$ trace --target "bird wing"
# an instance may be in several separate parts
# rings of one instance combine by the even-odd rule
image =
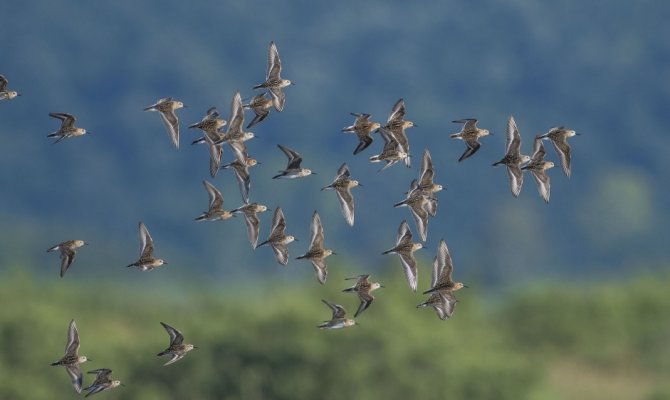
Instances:
[[[320,217],[317,211],[314,211],[310,227],[310,249],[316,249],[314,248],[323,249],[323,244],[324,239],[323,228],[321,222]]]
[[[394,105],[390,114],[388,118],[387,123],[389,122],[396,121],[401,121],[403,120],[405,115],[405,110],[404,101],[401,97]]]
[[[433,182],[434,171],[433,167],[432,160],[430,153],[426,148],[421,161],[420,172],[419,176],[422,184],[432,184]]]
[[[259,234],[259,219],[255,213],[251,214],[244,213],[244,218],[246,226],[248,238],[252,246],[256,247],[255,246],[257,242]]]
[[[511,155],[520,156],[520,148],[521,140],[519,132],[516,124],[514,119],[511,115],[508,120],[506,134],[507,132],[506,143],[506,154]]]
[[[551,139],[550,140],[557,154],[558,154],[561,166],[564,173],[567,177],[570,177],[571,171],[570,172],[571,152],[571,148],[564,136],[559,137],[561,138],[555,140]]]
[[[336,187],[335,191],[339,202],[341,211],[345,219],[350,226],[354,226],[354,201],[353,197],[349,188],[345,187]]]
[[[441,240],[438,246],[438,250],[434,262],[437,263],[437,269],[439,270],[439,274],[436,285],[432,287],[439,286],[445,284],[450,284],[453,282],[452,279],[453,263],[447,246],[445,241]]]
[[[400,258],[408,284],[414,293],[416,292],[417,286],[417,274],[416,261],[414,257],[411,253],[407,254],[403,254],[399,253]]]
[[[209,208],[210,210],[222,208],[224,200],[222,195],[220,191],[216,189],[213,185],[203,179],[203,185],[204,185],[209,197]]]
[[[467,118],[469,119],[463,119],[454,121],[452,122],[458,123],[462,123],[463,125],[462,131],[465,133],[465,132],[469,132],[476,131],[477,127],[476,126],[478,121],[479,120],[471,118]]]
[[[333,321],[335,319],[344,318],[346,311],[342,306],[337,304],[331,303],[325,300],[321,301],[328,306],[332,311],[332,317]]]
[[[396,244],[397,245],[406,240],[407,240],[411,241],[412,237],[412,235],[408,224],[406,220],[403,220],[400,225],[398,229],[397,235]]]
[[[163,123],[164,123],[165,127],[174,147],[178,149],[179,147],[179,130],[178,119],[173,109],[169,109],[165,110],[159,110],[159,114]]]
[[[154,249],[154,245],[153,240],[148,230],[144,224],[140,221],[139,226],[140,250],[140,259],[145,258],[151,258],[153,254]]]
[[[283,110],[285,102],[285,95],[282,89],[280,88],[269,88],[269,91],[273,100],[273,105],[275,109],[277,112],[281,112]]]
[[[72,356],[76,357],[80,346],[78,331],[76,325],[74,318],[70,323],[68,330],[68,336],[64,352],[66,356]]]
[[[278,263],[282,265],[286,265],[288,261],[289,254],[288,253],[288,249],[286,245],[282,243],[271,243],[271,246],[275,255],[275,258]]]
[[[512,193],[515,197],[519,196],[522,186],[523,182],[523,174],[521,169],[516,165],[506,165],[510,187]]]
[[[359,292],[358,295],[359,295],[360,303],[358,308],[354,316],[355,318],[357,317],[370,306],[374,299],[375,298],[368,293],[364,292]]]
[[[76,364],[74,365],[67,365],[66,370],[71,380],[73,386],[77,393],[81,393],[82,389],[83,377],[82,373],[78,365]]]
[[[281,68],[281,61],[279,57],[278,50],[273,40],[269,45],[268,50],[267,70],[266,71],[266,80],[273,79],[280,79]]]
[[[75,257],[75,251],[65,247],[60,247],[61,262],[60,277],[63,277],[65,273],[73,261]]]
[[[0,92],[5,91],[8,83],[7,79],[2,75],[0,75]]]
[[[280,234],[283,235],[286,225],[284,215],[282,210],[280,207],[276,207],[273,215],[272,226],[271,230],[270,237]]]
[[[327,277],[327,267],[324,260],[322,258],[318,259],[311,259],[311,261],[315,271],[317,279],[321,284],[325,284]]]
[[[170,346],[183,344],[182,343],[184,338],[182,334],[176,329],[170,326],[163,322],[160,322],[161,324],[167,332],[170,338]]]
[[[343,176],[346,177],[350,177],[350,172],[346,163],[343,163],[338,169],[337,174],[335,178],[335,180]]]
[[[532,162],[535,162],[544,161],[545,151],[542,141],[542,137],[536,136],[534,140],[533,151],[533,153],[531,159]]]
[[[550,194],[550,180],[548,174],[543,170],[531,170],[532,175],[535,180],[537,185],[538,191],[540,195],[547,204],[549,202]]]
[[[428,214],[426,210],[423,207],[424,202],[420,203],[412,203],[416,205],[408,207],[412,216],[414,220],[417,231],[422,241],[426,241],[427,234]]]
[[[363,137],[359,137],[359,142],[353,153],[355,155],[361,152],[367,148],[373,141],[372,137],[366,136],[361,136]]]
[[[242,198],[244,203],[247,204],[249,203],[249,194],[251,181],[250,180],[250,175],[246,166],[240,166],[233,169],[238,183],[238,187]]]
[[[227,131],[229,133],[237,133],[241,131],[244,121],[244,110],[242,105],[241,96],[238,90],[234,95],[231,104],[229,123]]]
[[[476,138],[472,137],[474,138],[465,138],[463,139],[467,146],[466,150],[464,152],[458,160],[459,162],[464,160],[476,153],[478,149],[479,149],[481,145]]]
[[[287,169],[299,169],[302,161],[300,154],[291,149],[279,144],[277,145],[288,158],[288,162]]]

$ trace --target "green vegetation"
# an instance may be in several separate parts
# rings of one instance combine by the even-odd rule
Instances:
[[[314,326],[330,314],[318,300],[323,297],[337,301],[352,312],[357,306],[356,296],[340,293],[341,276],[335,270],[324,289],[314,284],[251,288],[188,287],[146,288],[139,284],[45,282],[19,273],[5,274],[0,284],[0,300],[4,306],[0,318],[0,399],[70,399],[75,397],[64,370],[47,365],[62,355],[68,321],[75,317],[81,336],[81,353],[93,358],[83,369],[109,367],[127,386],[97,396],[108,399],[372,399],[443,398],[468,399],[666,399],[670,388],[663,380],[670,372],[670,297],[667,289],[670,279],[611,283],[573,287],[537,286],[503,297],[500,303],[485,302],[475,288],[459,292],[460,303],[452,320],[440,322],[432,311],[415,309],[422,296],[411,294],[398,274],[380,277],[388,288],[377,291],[377,301],[359,319],[361,325],[338,331],[320,331]],[[200,346],[177,364],[165,367],[155,354],[167,346],[168,338],[158,322],[165,321],[181,330],[188,341]]]

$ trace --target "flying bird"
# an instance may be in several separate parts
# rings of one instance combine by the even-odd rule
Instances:
[[[370,114],[362,113],[364,114],[354,113],[350,114],[356,118],[353,125],[343,128],[341,132],[350,133],[355,133],[359,141],[359,143],[352,154],[356,155],[366,149],[373,141],[373,139],[370,134],[375,131],[381,126],[380,123],[370,121]]]
[[[549,161],[544,161],[545,151],[541,136],[536,136],[534,143],[534,150],[529,163],[522,167],[522,171],[529,171],[532,175],[536,182],[539,194],[547,204],[550,198],[550,179],[546,172],[546,170],[554,167],[554,163]]]
[[[180,101],[174,100],[170,97],[160,99],[154,104],[148,107],[144,108],[144,111],[155,111],[159,112],[161,119],[164,124],[168,135],[173,145],[177,149],[179,149],[179,126],[178,119],[175,113],[175,109],[183,108],[184,104]]]
[[[481,129],[477,128],[477,119],[463,119],[452,121],[454,123],[459,123],[463,124],[461,132],[449,135],[451,136],[449,137],[463,140],[466,145],[466,150],[461,156],[458,161],[462,161],[476,153],[481,145],[478,138],[490,135],[489,131],[485,129]]]
[[[396,241],[396,245],[392,248],[383,252],[382,254],[397,254],[401,261],[408,284],[414,293],[416,292],[417,284],[417,277],[418,273],[416,265],[416,261],[413,254],[415,251],[424,247],[421,243],[412,243],[412,235],[409,226],[405,220],[403,220],[399,227]]]
[[[168,263],[161,259],[153,258],[154,246],[154,242],[145,225],[140,220],[139,225],[140,253],[140,258],[135,262],[126,267],[136,267],[143,271],[149,271]]]
[[[271,230],[268,239],[255,247],[257,248],[267,244],[270,245],[275,255],[275,260],[282,265],[287,265],[289,255],[287,245],[295,240],[294,236],[285,234],[286,222],[282,211],[280,207],[276,207],[274,212]]]
[[[60,128],[56,131],[46,136],[52,138],[58,138],[52,143],[55,144],[65,139],[76,137],[84,135],[88,133],[86,129],[80,128],[74,126],[76,119],[73,115],[65,113],[53,113],[53,112],[48,115],[57,119],[62,120]]]
[[[68,333],[64,356],[59,360],[51,364],[53,366],[64,366],[71,379],[72,384],[77,393],[81,393],[83,380],[81,371],[78,365],[90,360],[85,356],[79,356],[78,352],[80,345],[79,336],[74,318],[69,324]]]
[[[252,109],[255,115],[251,122],[246,126],[246,130],[250,128],[258,123],[262,122],[270,113],[270,109],[273,105],[273,99],[265,97],[266,91],[260,94],[253,97],[247,105],[243,105],[244,109]]]
[[[408,155],[401,146],[393,133],[383,128],[379,128],[379,132],[385,143],[381,153],[378,155],[372,156],[368,159],[373,163],[385,161],[386,163],[378,172],[385,170],[399,161],[405,159]]]
[[[342,306],[337,304],[331,303],[325,300],[321,301],[328,306],[332,310],[332,315],[331,320],[325,321],[316,327],[323,329],[338,329],[347,327],[352,326],[357,324],[353,319],[349,319],[345,318],[346,310]]]
[[[115,388],[119,386],[126,386],[119,380],[111,380],[110,377],[112,370],[106,368],[96,369],[97,370],[88,371],[88,374],[95,374],[96,376],[95,381],[91,385],[83,389],[89,391],[84,397],[88,397],[97,393]]]
[[[521,165],[530,161],[530,156],[521,154],[520,150],[521,138],[516,124],[514,119],[511,115],[508,120],[506,134],[507,132],[506,147],[506,154],[501,160],[493,164],[494,167],[502,164],[506,166],[511,191],[514,197],[518,197],[522,188],[523,180],[523,174],[521,169]]]
[[[383,288],[384,286],[377,282],[370,282],[369,277],[370,277],[369,273],[352,278],[345,278],[345,280],[350,280],[357,279],[356,283],[354,286],[344,289],[343,292],[354,292],[358,295],[360,302],[359,306],[353,318],[357,317],[361,314],[371,305],[374,299],[371,292],[379,288]]]
[[[231,169],[234,171],[238,185],[239,190],[244,203],[249,203],[249,194],[251,183],[249,168],[258,164],[257,160],[249,157],[245,143],[238,140],[238,142],[228,142],[235,156],[235,161],[224,165],[220,168],[225,169]]]
[[[343,163],[338,170],[336,175],[332,183],[322,188],[321,190],[333,189],[336,193],[342,214],[350,227],[354,225],[354,200],[350,189],[360,185],[358,181],[350,179],[350,172],[345,162]]]
[[[454,282],[451,277],[453,269],[452,261],[445,241],[441,240],[438,246],[437,254],[433,262],[433,268],[431,280],[431,290],[423,293],[430,293],[429,298],[424,302],[418,305],[417,308],[432,307],[441,320],[445,320],[451,317],[454,311],[455,305],[458,301],[454,296],[453,292],[463,287],[468,287],[459,282]]]
[[[184,338],[181,332],[165,323],[160,322],[168,334],[170,339],[170,344],[166,349],[157,354],[157,356],[161,356],[168,355],[172,358],[163,365],[165,366],[169,365],[181,359],[190,351],[198,347],[191,344],[183,344]]]
[[[259,224],[260,222],[257,216],[257,213],[264,212],[268,209],[265,205],[261,205],[256,203],[252,203],[250,204],[246,204],[242,206],[231,211],[231,213],[242,213],[244,217],[248,238],[253,248],[255,248],[258,240],[259,232]]]
[[[580,134],[573,130],[567,129],[561,126],[552,128],[546,133],[540,136],[543,139],[548,139],[552,144],[559,158],[562,169],[565,175],[569,178],[571,174],[570,166],[571,160],[571,148],[566,139]]]
[[[7,90],[8,80],[2,75],[0,75],[0,101],[3,100],[10,100],[18,96],[22,96],[17,91],[11,90]]]
[[[233,216],[231,212],[223,209],[224,200],[220,191],[215,188],[212,184],[204,180],[202,182],[208,194],[209,202],[208,210],[195,219],[197,221],[201,221],[205,220],[210,221],[225,220]]]
[[[83,246],[89,244],[81,240],[69,240],[58,244],[48,249],[47,252],[59,251],[61,260],[60,277],[62,278],[74,259],[76,254],[76,249]]]
[[[382,127],[386,130],[392,133],[394,137],[399,144],[403,152],[408,156],[403,158],[405,165],[409,168],[411,164],[409,152],[409,144],[408,139],[405,133],[405,129],[416,126],[413,122],[404,119],[406,113],[404,101],[401,97],[394,105],[385,125]]]
[[[274,107],[277,112],[281,112],[283,109],[285,101],[285,95],[282,90],[283,88],[292,84],[290,80],[281,78],[281,74],[282,64],[274,41],[269,43],[268,51],[268,55],[266,77],[266,81],[256,86],[252,89],[256,89],[267,88],[272,98]]]
[[[317,211],[314,211],[310,227],[310,241],[309,250],[304,254],[296,258],[310,260],[314,268],[317,279],[321,284],[325,284],[327,277],[327,267],[325,263],[325,258],[335,253],[330,249],[326,249],[323,244],[324,240],[323,228],[321,222],[320,217]]]
[[[280,174],[274,176],[273,179],[293,179],[302,177],[310,175],[315,173],[310,170],[311,169],[301,168],[302,158],[299,153],[293,150],[279,144],[277,145],[288,158],[287,168],[279,173]]]

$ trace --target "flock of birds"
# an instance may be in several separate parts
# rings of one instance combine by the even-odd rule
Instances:
[[[191,144],[206,144],[209,155],[209,172],[213,179],[220,169],[233,169],[244,205],[226,211],[222,193],[208,181],[203,181],[209,200],[208,209],[194,220],[199,221],[227,220],[236,214],[243,214],[250,244],[254,249],[266,245],[270,246],[278,263],[285,266],[289,259],[288,245],[296,239],[286,232],[286,222],[281,207],[275,207],[270,232],[267,239],[259,243],[259,214],[268,210],[267,206],[250,201],[250,169],[259,162],[250,157],[245,142],[254,138],[254,134],[245,130],[265,120],[273,109],[281,113],[285,104],[284,90],[292,81],[280,78],[282,66],[275,42],[270,42],[268,49],[266,80],[253,88],[265,90],[251,99],[248,104],[243,104],[240,93],[234,93],[228,122],[222,118],[215,107],[210,108],[202,120],[188,127],[202,131],[204,135]],[[551,129],[546,133],[535,137],[532,155],[521,155],[521,138],[513,117],[508,117],[505,156],[492,166],[505,165],[512,195],[519,196],[523,183],[524,172],[529,172],[536,182],[539,194],[546,203],[550,197],[550,181],[547,171],[555,165],[545,159],[544,138],[551,142],[558,156],[564,173],[570,178],[571,149],[566,140],[578,133],[560,126]],[[403,219],[398,229],[395,245],[381,254],[398,254],[409,286],[414,293],[417,289],[417,264],[413,253],[422,248],[427,238],[428,219],[437,213],[436,193],[444,187],[433,182],[434,172],[430,153],[427,149],[423,152],[418,178],[412,181],[404,199],[393,206],[408,207],[421,242],[414,242],[409,224]],[[381,153],[370,157],[371,162],[385,162],[380,172],[401,161],[407,166],[411,166],[409,143],[405,130],[415,125],[405,118],[405,102],[401,99],[395,103],[385,124],[372,122],[370,114],[352,113],[355,118],[353,125],[343,128],[343,132],[356,134],[359,142],[352,154],[357,155],[373,143],[373,133],[378,132],[384,142]],[[454,293],[466,285],[452,279],[453,265],[447,244],[441,239],[433,263],[431,287],[423,293],[430,296],[416,308],[432,307],[440,319],[445,320],[452,316],[457,300]],[[325,284],[327,277],[326,258],[335,252],[324,247],[324,233],[319,214],[315,211],[311,220],[309,249],[299,259],[309,260],[313,266],[318,283]],[[344,162],[339,168],[332,182],[320,190],[335,190],[343,217],[348,225],[354,226],[354,200],[351,189],[359,185]],[[80,341],[76,325],[73,319],[69,326],[64,357],[51,365],[65,367],[76,391],[82,393],[83,377],[79,365],[90,359],[78,354]],[[185,105],[181,102],[166,96],[144,110],[158,112],[173,146],[178,149],[180,129],[176,110]],[[449,136],[463,141],[467,147],[458,162],[472,157],[481,146],[480,139],[490,134],[488,130],[478,128],[476,118],[452,121],[463,125],[461,131]],[[139,222],[140,257],[128,266],[148,271],[166,264],[165,260],[154,257],[154,242],[146,226]],[[357,294],[360,302],[354,318],[358,317],[374,302],[373,291],[384,286],[370,280],[369,273],[354,277],[356,284],[342,291]],[[295,179],[314,174],[310,169],[303,168],[300,153],[278,143],[278,148],[288,157],[288,164],[272,179]],[[176,362],[196,346],[184,343],[184,336],[170,325],[160,322],[170,337],[170,346],[157,356],[171,356],[166,365]],[[68,113],[49,113],[51,117],[61,120],[60,128],[47,136],[56,139],[54,143],[91,133],[75,126],[76,118]],[[48,252],[59,251],[61,260],[60,277],[64,275],[74,260],[77,249],[87,244],[82,240],[69,240],[51,247]],[[317,326],[323,329],[336,329],[355,325],[357,321],[346,317],[346,310],[340,305],[322,299],[332,312],[331,318]],[[95,375],[95,381],[84,389],[88,391],[86,397],[123,384],[118,380],[111,380],[111,369],[103,368],[88,372]],[[0,100],[11,100],[21,94],[7,89],[8,81],[0,74]],[[229,145],[235,160],[221,166],[224,142]],[[255,117],[244,127],[244,109],[251,109]]]

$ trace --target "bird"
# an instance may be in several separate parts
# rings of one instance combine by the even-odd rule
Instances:
[[[384,286],[377,282],[370,282],[368,273],[351,278],[345,278],[345,280],[350,280],[357,279],[356,283],[354,286],[344,289],[343,292],[354,292],[358,295],[360,302],[359,306],[354,316],[355,319],[366,310],[372,303],[374,299],[371,292],[379,288],[384,288]]]
[[[233,213],[242,213],[244,217],[247,233],[248,238],[253,248],[255,248],[258,240],[259,232],[259,224],[260,222],[256,214],[260,212],[264,212],[269,209],[264,205],[259,204],[255,203],[249,203],[230,211]]]
[[[112,370],[106,368],[96,369],[97,370],[88,371],[88,374],[95,374],[96,377],[93,383],[84,389],[89,391],[84,397],[88,397],[97,393],[107,390],[115,388],[119,386],[126,386],[119,380],[111,380],[109,376],[112,372]]]
[[[178,119],[175,113],[175,109],[183,108],[184,104],[180,101],[174,100],[170,97],[160,98],[154,105],[144,108],[144,111],[158,111],[165,126],[168,135],[173,145],[177,149],[179,149],[179,126]]]
[[[426,301],[418,305],[417,304],[417,308],[422,308],[430,306],[435,310],[438,317],[442,320],[446,320],[452,316],[455,308],[455,304],[460,301],[450,292],[446,292],[442,293],[436,292],[432,293]]]
[[[0,100],[10,100],[18,96],[22,96],[17,91],[11,90],[7,90],[8,80],[2,75],[0,75]]]
[[[316,327],[323,329],[338,329],[347,327],[352,326],[357,324],[353,319],[349,319],[345,318],[346,310],[340,305],[328,302],[326,299],[321,301],[328,306],[332,310],[332,315],[331,320],[325,321]]]
[[[65,353],[63,357],[50,365],[55,366],[64,366],[71,379],[71,382],[76,392],[81,393],[83,380],[81,371],[78,365],[88,361],[92,361],[83,355],[79,357],[78,353],[80,342],[78,332],[74,318],[69,324],[67,341],[65,348]]]
[[[222,145],[218,142],[222,135],[219,129],[226,125],[227,121],[223,119],[219,118],[219,113],[215,107],[211,107],[200,122],[190,125],[189,128],[198,128],[204,132],[204,136],[195,140],[192,144],[204,143],[207,144],[210,160],[209,169],[211,178],[214,178],[219,170],[223,152]]]
[[[285,235],[285,230],[286,224],[283,212],[280,207],[276,207],[273,216],[271,231],[268,239],[254,247],[257,248],[267,244],[270,245],[275,255],[275,258],[278,263],[282,265],[286,265],[289,257],[287,245],[288,244],[296,240],[293,235]]]
[[[69,240],[60,243],[48,249],[47,252],[59,251],[61,260],[60,277],[62,278],[75,258],[76,253],[76,249],[83,246],[89,244],[82,240]]]
[[[422,241],[426,242],[427,234],[429,209],[433,203],[430,203],[434,198],[426,196],[420,190],[416,189],[415,190],[411,190],[405,200],[394,204],[394,207],[407,207],[410,211],[410,213],[415,223],[416,229]]]
[[[461,282],[455,282],[452,277],[453,268],[453,264],[446,242],[442,239],[439,243],[436,256],[434,260],[434,273],[438,272],[437,280],[432,283],[432,287],[428,290],[422,293],[426,294],[437,292],[454,292],[463,288],[467,288],[468,287]]]
[[[514,197],[518,197],[522,188],[523,180],[523,174],[521,170],[521,165],[530,161],[530,156],[521,154],[520,150],[521,138],[513,116],[510,116],[507,123],[507,127],[506,131],[507,135],[506,142],[506,154],[501,160],[493,164],[494,167],[502,164],[506,166],[510,187],[512,193]]]
[[[463,140],[467,147],[465,151],[458,160],[460,162],[468,158],[477,152],[481,145],[478,138],[485,136],[490,135],[489,131],[485,129],[481,129],[477,128],[477,119],[468,118],[470,119],[466,119],[451,121],[454,123],[459,123],[463,124],[461,132],[449,135],[451,136],[449,137]]]
[[[393,133],[383,128],[379,128],[379,132],[385,143],[381,153],[378,155],[372,156],[368,159],[374,163],[384,161],[387,163],[377,172],[385,170],[399,161],[405,159],[408,155],[402,148],[398,141],[396,139]]]
[[[332,183],[322,188],[321,191],[331,189],[335,191],[340,205],[340,209],[349,226],[354,226],[354,201],[353,196],[351,193],[351,188],[361,186],[357,180],[350,179],[350,172],[345,162],[339,168],[335,177]]]
[[[161,321],[160,323],[168,333],[170,340],[169,347],[157,354],[157,356],[171,355],[171,359],[164,364],[165,367],[181,359],[190,351],[198,347],[191,344],[184,344],[183,342],[184,338],[180,331]]]
[[[539,194],[547,204],[549,203],[550,195],[550,179],[546,172],[546,170],[554,167],[554,163],[550,161],[544,161],[545,151],[541,136],[536,136],[534,143],[534,149],[530,161],[522,169],[522,171],[529,171],[532,175],[536,182]]]
[[[240,92],[236,91],[232,98],[230,112],[228,128],[225,133],[220,136],[214,143],[219,144],[223,142],[227,142],[246,141],[255,137],[254,133],[243,131],[244,121],[244,109],[241,98]]]
[[[194,219],[197,221],[203,221],[205,220],[210,221],[225,220],[230,218],[234,215],[229,211],[223,209],[224,200],[220,191],[215,188],[212,184],[204,180],[202,182],[208,194],[209,202],[208,210]]]
[[[291,149],[281,145],[282,144],[276,144],[288,158],[287,168],[279,173],[280,174],[274,176],[273,179],[293,179],[303,177],[314,174],[316,174],[309,169],[301,168],[302,158],[299,153]]]
[[[221,166],[221,169],[233,169],[237,180],[240,193],[244,203],[249,203],[249,194],[251,183],[249,168],[259,164],[258,161],[248,156],[246,145],[241,140],[236,142],[228,142],[235,156],[235,161]]]
[[[356,118],[353,125],[343,128],[341,132],[348,133],[355,133],[359,139],[359,143],[352,154],[356,155],[366,149],[373,141],[373,139],[370,134],[378,129],[382,125],[379,123],[370,121],[371,114],[361,113],[349,113]]]
[[[424,153],[423,153],[417,186],[414,190],[419,190],[423,195],[427,196],[431,196],[435,193],[439,191],[443,190],[443,186],[439,184],[435,184],[433,181],[434,177],[434,170],[432,160],[430,153],[428,149],[424,149]]]
[[[424,247],[421,243],[412,243],[412,235],[409,226],[405,220],[403,220],[400,225],[397,234],[396,245],[392,248],[383,252],[382,254],[397,254],[401,261],[408,284],[414,293],[416,292],[417,284],[417,277],[418,273],[416,265],[416,261],[413,254],[415,251]]]
[[[154,246],[154,242],[145,225],[140,220],[139,225],[140,251],[140,258],[135,262],[126,267],[137,267],[142,271],[149,271],[168,263],[162,259],[153,258]]]
[[[59,130],[46,136],[52,138],[58,138],[52,143],[55,144],[65,139],[81,136],[92,132],[87,132],[87,129],[79,128],[74,126],[76,119],[73,115],[65,113],[56,113],[52,112],[48,115],[62,121]]]
[[[274,107],[277,112],[281,112],[283,109],[285,101],[285,95],[281,89],[293,84],[290,80],[280,78],[282,66],[275,42],[271,41],[268,47],[268,55],[266,75],[266,81],[253,87],[253,89],[259,89],[264,88],[268,90],[272,98]]]
[[[266,91],[260,94],[253,97],[247,105],[243,105],[244,109],[252,109],[255,115],[251,122],[246,126],[246,129],[250,129],[250,128],[258,123],[262,122],[270,113],[270,109],[273,105],[273,99],[265,97]]]
[[[382,127],[387,131],[391,132],[399,144],[403,152],[408,155],[403,160],[408,169],[411,165],[409,153],[409,143],[404,129],[416,126],[412,121],[405,120],[405,106],[404,101],[401,97],[394,105],[385,125]]]
[[[196,128],[202,130],[206,135],[210,135],[213,139],[216,138],[220,135],[219,130],[221,128],[227,124],[227,120],[220,118],[220,114],[216,107],[212,107],[206,111],[206,115],[198,122],[187,127],[190,129]]]
[[[324,284],[327,278],[327,267],[325,263],[325,258],[335,253],[330,249],[325,249],[323,244],[324,238],[323,229],[318,211],[314,211],[310,227],[310,241],[309,250],[304,254],[296,258],[310,260],[314,268],[317,279],[319,283]]]
[[[566,177],[570,178],[571,174],[570,166],[571,160],[571,148],[566,139],[580,134],[573,130],[567,129],[563,126],[551,128],[548,132],[540,136],[543,139],[548,139],[552,144],[559,158],[562,169]]]

